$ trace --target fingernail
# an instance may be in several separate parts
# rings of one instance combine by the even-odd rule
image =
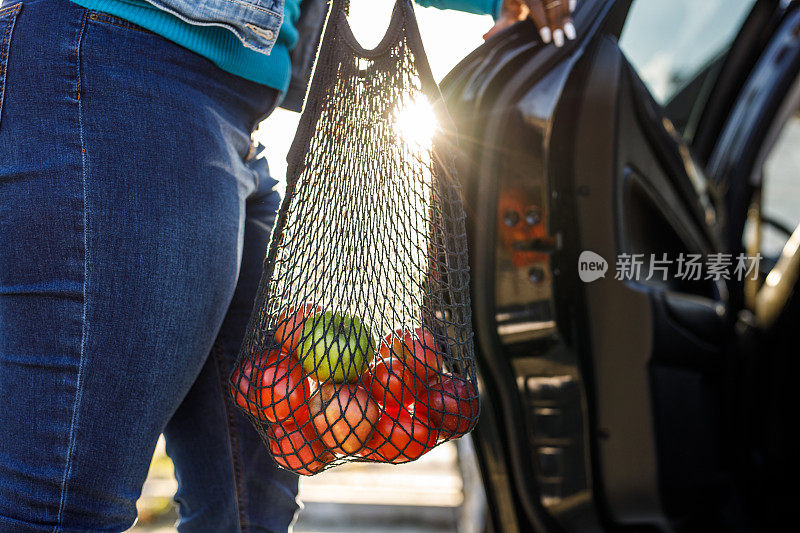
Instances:
[[[551,39],[551,31],[549,27],[544,27],[540,29],[539,33],[542,40],[544,44],[550,43]]]
[[[574,26],[572,22],[568,22],[564,24],[564,28],[563,28],[565,36],[570,40],[574,40],[576,37],[576,31]]]
[[[560,47],[563,46],[564,42],[564,34],[562,30],[560,29],[556,29],[553,33],[553,41],[556,47]]]
[[[575,9],[577,4],[577,0],[569,0],[569,8],[570,12],[574,12]]]

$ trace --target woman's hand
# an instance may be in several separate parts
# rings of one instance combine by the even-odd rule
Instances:
[[[513,24],[530,16],[539,30],[542,41],[546,44],[552,40],[557,47],[563,46],[565,39],[573,39],[577,36],[571,17],[578,0],[504,0],[501,9],[501,13],[494,26],[483,37],[487,39]]]

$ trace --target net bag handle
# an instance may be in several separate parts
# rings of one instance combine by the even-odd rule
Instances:
[[[343,12],[347,15],[349,14],[350,4],[350,0],[332,0],[332,10],[339,10]]]
[[[396,0],[386,32],[380,42],[372,49],[364,49],[354,35],[348,19],[350,0],[332,0],[311,79],[304,109],[299,122],[296,135],[287,155],[287,183],[286,196],[291,195],[297,178],[303,170],[301,167],[312,128],[319,118],[326,88],[321,81],[326,77],[323,71],[335,59],[334,54],[342,48],[341,44],[345,44],[355,58],[371,59],[382,55],[393,45],[402,39],[401,30],[405,30],[408,42],[409,50],[413,53],[424,93],[435,96],[432,102],[439,123],[445,132],[453,132],[455,128],[447,110],[427,58],[411,0]],[[447,135],[449,143],[457,144],[454,136]]]

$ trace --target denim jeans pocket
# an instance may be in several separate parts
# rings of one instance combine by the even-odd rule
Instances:
[[[6,77],[8,66],[9,49],[14,26],[17,17],[22,8],[22,1],[11,6],[0,8],[0,47],[0,124],[2,121],[2,113],[4,97]]]
[[[154,32],[126,20],[122,18],[99,11],[90,10],[87,18],[91,21],[107,24],[145,33],[156,35]]]

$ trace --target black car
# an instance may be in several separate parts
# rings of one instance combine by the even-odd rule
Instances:
[[[800,101],[800,7],[795,2],[763,0],[695,1],[583,0],[576,11],[577,40],[560,49],[542,44],[532,23],[523,21],[494,37],[463,60],[441,85],[460,136],[460,172],[468,216],[475,330],[484,402],[475,440],[494,531],[777,531],[793,517],[790,462],[795,448],[789,429],[795,420],[792,363],[799,351],[793,335],[800,313],[795,287],[800,267],[800,216],[798,105]],[[700,257],[706,268],[698,278],[685,276],[686,257]],[[637,276],[619,275],[631,258],[639,258]],[[741,258],[752,260],[748,272],[736,271]]]

